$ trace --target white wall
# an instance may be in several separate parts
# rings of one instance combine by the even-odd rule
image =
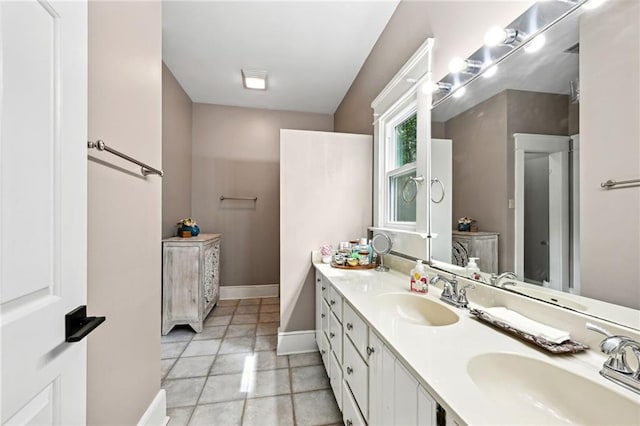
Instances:
[[[580,81],[581,89],[580,128],[581,250],[581,275],[582,295],[640,309],[640,187],[610,190],[600,189],[600,183],[609,179],[620,180],[640,178],[640,27],[640,2],[633,0],[617,0],[605,3],[602,7],[584,15],[581,20],[580,43]],[[615,282],[615,292],[608,286]]]
[[[372,136],[289,130],[281,130],[280,143],[280,245],[281,321],[280,330],[284,332],[315,329],[313,268],[311,264],[311,250],[317,250],[323,244],[349,240],[366,235],[367,228],[372,222]]]

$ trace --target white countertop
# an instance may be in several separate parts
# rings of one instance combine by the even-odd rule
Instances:
[[[479,321],[466,310],[450,307],[461,317],[457,323],[446,326],[433,326],[415,325],[398,318],[391,317],[380,309],[378,295],[391,292],[409,293],[409,277],[394,271],[380,273],[373,270],[355,271],[336,269],[327,264],[314,263],[315,267],[322,273],[387,344],[392,351],[412,370],[421,384],[449,412],[453,412],[459,419],[468,424],[526,424],[531,422],[516,413],[509,413],[508,401],[496,401],[485,395],[467,373],[467,363],[475,356],[488,353],[514,353],[547,362],[597,383],[638,404],[640,414],[640,397],[600,376],[599,371],[606,357],[593,349],[579,354],[563,355],[548,354]],[[429,285],[429,293],[426,297],[439,302],[440,290]],[[584,404],[598,404],[598,401],[584,400]],[[567,392],[580,392],[580,389],[567,389]],[[558,424],[563,423],[559,417]]]

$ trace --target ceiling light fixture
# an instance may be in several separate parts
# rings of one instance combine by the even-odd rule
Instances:
[[[242,74],[243,84],[246,89],[257,90],[266,90],[266,83],[267,73],[266,71],[252,70],[248,70],[242,69],[241,72]]]
[[[546,42],[546,38],[544,34],[540,34],[534,38],[525,45],[524,50],[528,53],[534,53],[538,51],[544,46]]]
[[[459,57],[454,57],[449,63],[449,71],[454,74],[461,73],[466,73],[475,74],[479,72],[482,68],[483,64],[479,61],[472,60],[468,59],[466,60]]]
[[[424,94],[440,92],[447,93],[451,90],[452,85],[450,83],[440,82],[436,83],[432,81],[428,81],[423,84],[421,88]]]
[[[484,44],[490,47],[501,45],[507,45],[511,46],[518,41],[520,41],[524,38],[522,33],[517,30],[509,28],[503,28],[498,26],[494,26],[489,29],[486,33],[484,37]]]

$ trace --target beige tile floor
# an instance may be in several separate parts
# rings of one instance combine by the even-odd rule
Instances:
[[[276,353],[277,331],[279,320],[279,298],[220,300],[206,320],[204,330],[197,334],[189,327],[176,327],[166,336],[162,336],[162,388],[166,390],[170,426],[197,425],[322,425],[341,424],[342,418],[336,403],[319,352],[279,357]]]

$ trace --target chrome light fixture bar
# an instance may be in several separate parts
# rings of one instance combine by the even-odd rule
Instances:
[[[446,91],[437,90],[433,91],[432,108],[454,95],[461,96],[465,92],[460,90],[469,84],[489,70],[495,72],[498,68],[493,68],[525,46],[529,46],[526,52],[533,53],[538,48],[544,45],[544,32],[557,22],[581,7],[592,2],[599,4],[607,0],[562,0],[560,1],[538,1],[512,22],[504,28],[497,27],[490,29],[491,35],[487,34],[484,39],[494,46],[485,44],[468,58],[454,58],[450,64],[449,73],[433,86],[446,84],[455,89]]]

